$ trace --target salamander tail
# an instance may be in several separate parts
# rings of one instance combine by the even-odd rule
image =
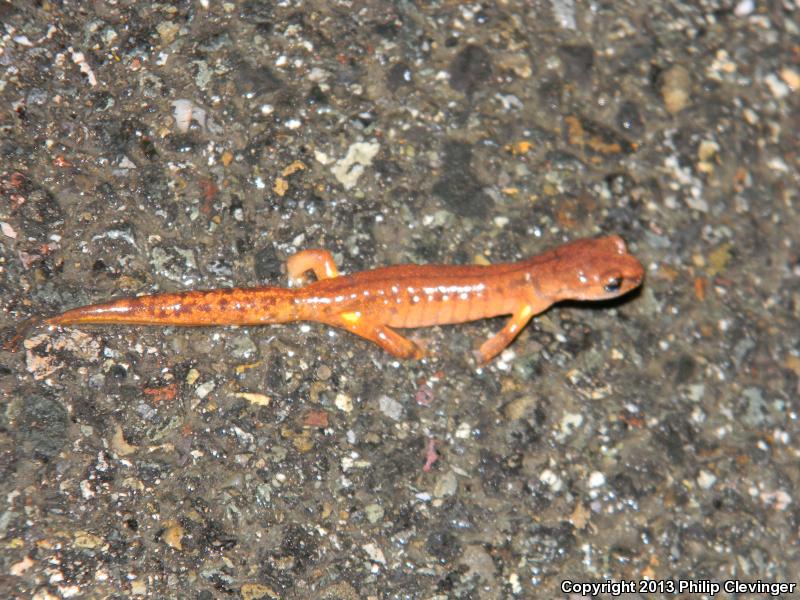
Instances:
[[[0,339],[2,342],[2,350],[15,352],[19,349],[20,345],[30,331],[45,320],[40,317],[31,317],[14,326],[10,327],[4,330],[0,334]]]

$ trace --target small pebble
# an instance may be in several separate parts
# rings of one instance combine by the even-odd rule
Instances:
[[[350,397],[343,393],[338,393],[335,399],[335,404],[338,409],[343,411],[347,413],[352,412],[353,408],[353,403]]]
[[[590,488],[597,488],[602,486],[606,484],[606,479],[604,474],[598,471],[593,471],[589,477],[588,484]]]

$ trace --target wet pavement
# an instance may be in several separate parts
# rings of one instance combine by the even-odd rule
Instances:
[[[301,248],[327,247],[345,273],[401,262],[467,264],[517,260],[578,237],[620,234],[648,271],[643,289],[617,302],[561,305],[534,319],[509,349],[485,368],[477,368],[471,352],[504,324],[501,318],[410,332],[429,352],[423,361],[398,361],[367,341],[317,323],[238,328],[93,327],[31,330],[20,351],[0,353],[0,594],[16,598],[487,598],[611,597],[744,598],[790,597],[800,571],[799,441],[800,347],[800,199],[798,195],[798,6],[795,2],[577,3],[567,0],[487,3],[197,2],[0,3],[0,323],[7,339],[21,320],[115,297],[162,291],[286,283],[285,259]],[[612,580],[625,588],[582,588]]]

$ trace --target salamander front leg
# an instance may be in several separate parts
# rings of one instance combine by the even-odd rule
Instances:
[[[343,313],[340,322],[335,324],[345,329],[376,344],[394,356],[401,359],[420,359],[424,356],[424,352],[417,344],[402,336],[386,325],[365,321],[356,313]]]
[[[480,364],[486,364],[509,345],[535,314],[545,309],[536,310],[529,304],[523,304],[521,308],[517,310],[505,325],[502,330],[482,344],[477,354],[477,358]]]
[[[290,257],[287,261],[287,269],[290,282],[294,282],[301,281],[304,274],[310,270],[314,273],[317,279],[320,280],[338,277],[339,273],[331,253],[325,250],[319,249],[308,249],[299,252]]]

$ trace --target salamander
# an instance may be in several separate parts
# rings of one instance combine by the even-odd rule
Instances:
[[[398,359],[419,359],[425,354],[417,344],[396,332],[394,328],[410,328],[459,323],[502,315],[511,315],[504,328],[480,346],[476,356],[481,363],[488,362],[510,344],[531,318],[563,300],[604,300],[618,297],[640,286],[645,270],[619,236],[575,240],[521,261],[487,265],[395,265],[341,276],[331,254],[321,249],[304,250],[288,258],[287,270],[291,282],[298,283],[310,270],[317,279],[299,287],[250,287],[164,293],[125,298],[71,309],[42,321],[51,326],[94,324],[166,325],[175,326],[259,325],[306,321],[315,321],[346,330],[373,342]]]

